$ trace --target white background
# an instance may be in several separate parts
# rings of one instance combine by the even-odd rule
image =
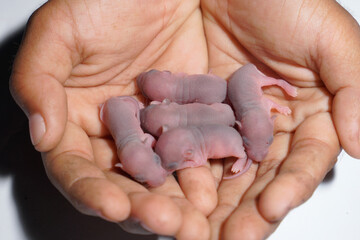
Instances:
[[[77,212],[54,188],[47,179],[42,166],[40,155],[32,149],[26,129],[20,127],[15,137],[8,139],[1,146],[6,150],[1,150],[0,165],[0,240],[48,240],[87,239],[91,240],[124,239],[156,239],[156,237],[149,237],[130,235],[123,232],[119,227],[96,218],[85,216]],[[334,169],[306,203],[292,211],[285,219],[277,230],[269,239],[274,240],[294,239],[335,240],[341,239],[352,240],[360,239],[360,160],[353,159],[343,152],[339,156],[338,161]],[[18,43],[27,20],[31,13],[42,4],[43,0],[0,0],[0,54],[7,53],[0,56],[1,64],[11,61],[12,52],[8,53],[6,49],[15,47]],[[341,0],[340,2],[360,23],[360,0]],[[18,121],[19,111],[9,114]],[[18,126],[24,126],[24,120],[19,121]],[[0,77],[7,77],[6,73],[1,73]],[[4,66],[1,71],[7,70]],[[8,79],[1,79],[2,82]]]

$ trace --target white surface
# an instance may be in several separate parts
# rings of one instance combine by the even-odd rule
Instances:
[[[12,182],[12,178],[8,177],[4,179],[0,179],[0,210],[1,214],[0,227],[0,239],[13,240],[17,240],[26,239],[21,227],[16,210],[16,206],[14,202],[12,197],[11,190],[13,185]]]
[[[280,239],[281,240],[289,239],[296,240],[320,240],[324,239],[329,240],[336,240],[340,239],[353,240],[360,240],[360,196],[360,160],[354,159],[343,152],[339,157],[334,170],[334,178],[320,185],[310,199],[302,205],[292,211],[281,224],[277,230],[268,240]]]
[[[11,32],[24,25],[29,17],[33,11],[42,5],[46,1],[42,0],[0,0],[0,42],[4,40],[4,38]]]
[[[355,160],[345,154],[341,154],[335,168],[334,177],[327,182],[320,185],[310,200],[290,213],[277,230],[269,239],[272,240],[278,239],[279,240],[291,239],[295,240],[310,239],[318,239],[335,240],[342,239],[353,240],[360,239],[360,160]],[[14,174],[0,175],[0,240],[24,240],[35,239],[29,237],[24,230],[24,224],[20,218],[25,215],[22,208],[19,204],[19,199],[15,199],[15,192],[13,182]],[[38,0],[14,0],[10,1],[0,0],[0,44],[11,33],[23,26],[30,15],[44,1]],[[359,0],[341,0],[340,3],[360,22],[360,4]],[[59,226],[60,233],[67,226]],[[50,215],[48,219],[56,217]],[[80,239],[78,238],[67,238],[70,239]]]
[[[359,0],[337,0],[351,15],[359,22],[360,22],[360,4]]]

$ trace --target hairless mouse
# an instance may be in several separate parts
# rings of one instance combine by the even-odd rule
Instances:
[[[266,76],[259,71],[254,64],[247,64],[237,70],[230,78],[228,84],[228,97],[230,102],[234,109],[236,118],[238,121],[239,129],[243,140],[247,155],[251,160],[259,162],[265,158],[268,152],[269,147],[273,140],[274,117],[271,117],[270,112],[272,108],[286,115],[292,114],[290,108],[278,104],[263,96],[263,93],[261,88],[265,86],[276,85],[284,89],[287,94],[293,97],[297,96],[297,89],[285,81],[280,79],[277,79]]]
[[[187,103],[196,102],[208,104],[225,101],[227,84],[226,80],[212,74],[196,74],[190,75],[183,73],[172,73],[168,71],[159,71],[154,69],[147,72],[141,73],[137,78],[137,84],[143,95],[150,100],[161,101],[165,99],[182,104]]]
[[[121,97],[113,97],[108,100],[101,106],[100,117],[102,121],[107,127],[114,139],[117,149],[117,153],[121,163],[115,165],[120,167],[137,181],[142,183],[146,183],[150,186],[154,187],[163,184],[167,175],[167,171],[162,168],[160,157],[153,151],[152,147],[155,143],[155,139],[150,134],[144,133],[140,126],[139,113],[140,109],[139,102],[128,96]]]
[[[174,102],[170,102],[169,100],[165,100],[162,102],[158,102],[154,101],[147,107],[140,110],[140,115],[141,125],[144,130],[150,133],[154,136],[159,136],[162,132],[163,128],[171,129],[180,126],[214,124],[221,124],[229,126],[233,126],[235,123],[235,117],[233,111],[229,105],[220,103],[214,103],[210,105],[198,103],[192,103],[181,105]]]
[[[208,158],[223,158],[232,156],[238,158],[232,166],[231,170],[233,174],[232,176],[223,178],[233,178],[238,176],[247,171],[251,164],[251,160],[247,159],[242,142],[242,138],[237,130],[231,127],[223,125],[217,125],[213,124],[210,125],[178,127],[167,131],[160,135],[155,147],[155,152],[162,158],[162,166],[169,172],[190,167],[195,167],[203,165],[206,163]]]

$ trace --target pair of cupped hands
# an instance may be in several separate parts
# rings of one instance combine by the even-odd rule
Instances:
[[[93,215],[118,223],[127,231],[138,233],[148,230],[157,234],[174,236],[179,239],[261,239],[271,234],[290,210],[308,199],[329,170],[334,166],[341,146],[352,156],[360,157],[359,137],[360,99],[360,30],[356,22],[342,7],[332,0],[270,0],[266,1],[252,0],[225,1],[221,0],[146,1],[102,0],[51,0],[35,12],[29,21],[26,33],[15,61],[11,81],[12,94],[29,118],[30,134],[35,148],[41,152],[45,168],[50,180],[69,201],[82,213]],[[292,109],[292,116],[278,116],[275,121],[275,137],[266,160],[254,165],[243,176],[230,180],[222,180],[223,171],[231,166],[231,162],[213,159],[205,166],[177,171],[178,181],[171,175],[161,187],[148,189],[120,173],[113,165],[118,161],[113,140],[99,118],[99,105],[113,96],[129,95],[143,101],[135,83],[136,76],[150,69],[156,69],[193,74],[210,72],[226,79],[237,69],[248,62],[254,63],[266,75],[284,79],[298,87],[298,97],[289,99],[278,87],[265,89],[266,96]]]

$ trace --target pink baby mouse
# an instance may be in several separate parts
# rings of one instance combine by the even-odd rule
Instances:
[[[274,108],[281,113],[287,115],[291,114],[291,110],[287,107],[281,106],[278,104],[263,96],[263,93],[261,88],[265,86],[276,85],[284,89],[286,93],[293,97],[297,96],[297,92],[296,88],[292,86],[284,80],[267,77],[258,70],[254,64],[247,64],[237,70],[230,78],[228,84],[228,97],[234,109],[236,118],[239,122],[239,129],[243,140],[247,155],[251,160],[259,162],[265,158],[268,152],[269,147],[273,140],[274,117],[271,117],[270,112],[272,108]]]
[[[155,143],[155,139],[149,134],[144,133],[140,126],[139,114],[140,108],[139,102],[131,97],[125,96],[121,97],[113,97],[108,100],[101,106],[100,117],[102,121],[107,127],[114,139],[117,149],[117,153],[121,163],[115,164],[121,168],[139,182],[148,184],[149,186],[154,187],[159,186],[164,183],[167,175],[166,169],[162,169],[160,157],[153,151],[152,147]]]
[[[233,156],[237,158],[230,171],[235,174],[228,177],[224,177],[224,179],[228,179],[236,177],[247,171],[252,162],[247,160],[246,154],[244,150],[242,139],[238,131],[231,127],[223,125],[214,125],[188,126],[175,128],[164,132],[159,138],[155,147],[155,152],[162,158],[162,166],[169,172],[190,167],[197,167],[205,164],[208,158],[213,158],[213,159],[229,157]]]
[[[174,102],[170,102],[169,100],[165,100],[162,102],[153,101],[148,107],[141,109],[140,114],[141,125],[144,130],[150,133],[154,136],[160,136],[163,128],[171,129],[180,126],[214,124],[221,124],[229,126],[233,126],[235,123],[235,117],[233,111],[229,105],[220,103],[214,103],[210,105],[198,103],[192,103],[181,105]]]
[[[150,100],[161,101],[165,99],[182,104],[194,102],[209,104],[219,102],[223,102],[226,96],[227,81],[213,74],[198,74],[190,75],[183,73],[172,73],[168,71],[159,71],[154,69],[147,72],[141,73],[137,78],[137,84],[143,95]]]

